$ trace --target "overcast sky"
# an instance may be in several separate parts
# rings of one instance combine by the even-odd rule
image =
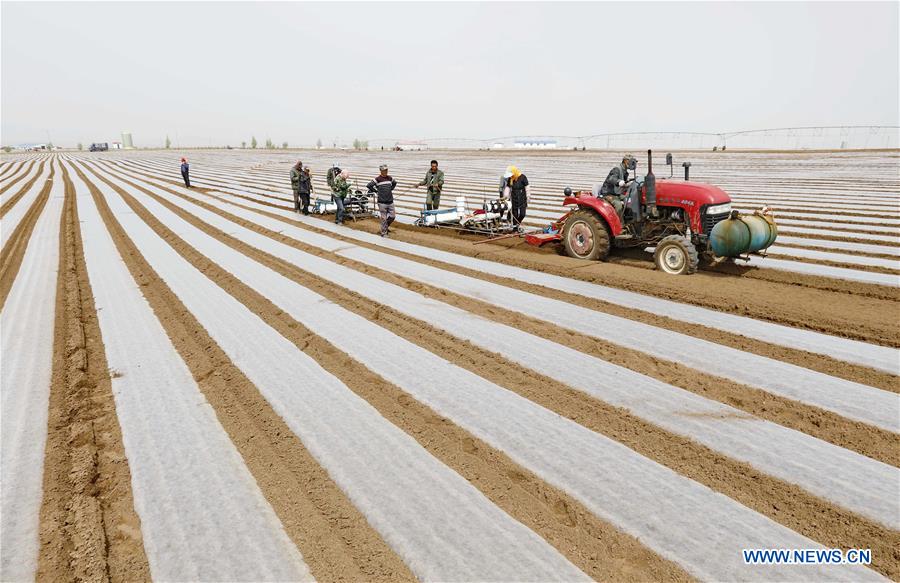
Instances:
[[[133,133],[136,146],[160,146],[168,133],[180,146],[237,144],[253,135],[299,146],[335,140],[533,135],[585,135],[614,131],[687,131],[710,132],[807,125],[898,125],[899,77],[898,3],[512,3],[2,3],[2,143],[46,142],[48,131],[56,145],[118,140],[123,129]]]

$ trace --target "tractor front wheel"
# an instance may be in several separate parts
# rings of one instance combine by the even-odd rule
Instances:
[[[678,235],[672,235],[662,239],[657,245],[654,255],[654,259],[658,268],[666,273],[674,275],[685,275],[694,273],[698,270],[699,258],[695,247],[689,238]]]
[[[572,257],[587,260],[605,260],[608,256],[610,249],[610,242],[609,235],[605,226],[593,211],[585,210],[577,210],[566,221],[563,233],[563,243],[567,254]]]

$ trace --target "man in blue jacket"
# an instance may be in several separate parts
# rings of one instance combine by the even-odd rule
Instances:
[[[189,165],[185,157],[181,157],[181,173],[186,187],[189,188],[191,187],[189,176]]]

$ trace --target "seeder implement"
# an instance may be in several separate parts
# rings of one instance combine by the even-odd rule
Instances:
[[[447,228],[463,232],[482,234],[494,237],[501,235],[520,235],[519,229],[512,221],[509,201],[505,199],[500,199],[483,202],[482,207],[473,211],[468,211],[465,197],[461,196],[456,199],[456,208],[433,210],[422,210],[419,218],[415,221],[414,225],[422,227]]]
[[[375,211],[373,197],[365,193],[358,189],[354,189],[344,200],[345,215],[349,218],[354,219],[372,217],[376,215]],[[331,196],[326,197],[316,197],[312,204],[313,212],[317,214],[334,214],[337,210],[337,205]]]

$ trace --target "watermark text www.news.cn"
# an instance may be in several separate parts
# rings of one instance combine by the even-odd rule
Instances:
[[[850,564],[867,565],[871,564],[871,549],[847,549],[849,550],[817,548],[818,549],[742,549],[744,563],[764,565],[773,564]]]

